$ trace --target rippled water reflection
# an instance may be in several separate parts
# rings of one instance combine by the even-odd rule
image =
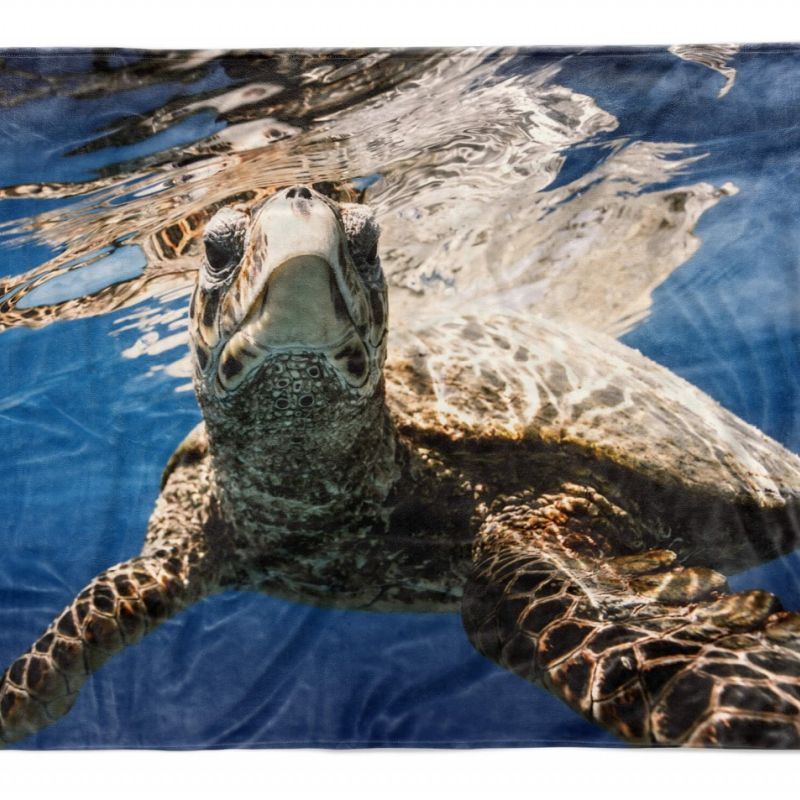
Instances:
[[[382,247],[392,286],[396,322],[413,315],[445,313],[450,303],[494,301],[585,321],[614,333],[628,328],[647,311],[650,290],[698,246],[691,231],[700,214],[732,188],[686,182],[679,190],[650,191],[686,172],[698,157],[684,144],[594,138],[614,130],[618,122],[591,99],[558,83],[559,59],[555,54],[523,69],[524,56],[513,52],[466,51],[455,53],[370,53],[359,58],[259,57],[174,58],[139,82],[181,74],[186,93],[148,111],[120,117],[45,154],[55,173],[81,176],[89,162],[102,177],[79,183],[52,182],[6,188],[4,195],[60,199],[55,207],[0,229],[7,247],[33,242],[50,248],[50,258],[2,285],[1,325],[28,325],[108,311],[190,286],[201,224],[220,204],[251,200],[290,182],[330,181],[352,183],[376,209],[384,229]],[[544,191],[560,172],[568,147],[600,147],[603,156],[592,169],[550,191]],[[73,95],[99,97],[89,106],[127,99],[136,80],[126,67],[112,72],[102,93],[93,72],[87,79],[93,86]],[[108,252],[123,247],[130,255],[116,272]],[[160,333],[157,314],[147,316],[146,342]],[[109,278],[104,288],[83,274],[90,269]],[[143,259],[148,267],[138,274],[131,265]]]
[[[375,206],[383,230],[381,254],[390,280],[393,327],[469,309],[516,309],[579,322],[625,339],[680,372],[767,432],[798,450],[796,308],[789,295],[796,283],[798,186],[797,53],[790,48],[680,47],[659,51],[596,52],[495,50],[301,53],[6,52],[0,67],[0,347],[8,381],[0,401],[9,476],[2,495],[7,563],[0,571],[3,596],[0,653],[5,660],[21,651],[88,576],[138,550],[164,460],[198,415],[188,384],[185,308],[203,223],[221,204],[252,201],[292,182],[329,182]],[[523,743],[576,737],[581,742],[607,742],[607,737],[471,652],[454,617],[360,615],[296,608],[265,598],[244,595],[205,602],[99,673],[67,719],[36,737],[38,746],[297,742],[314,729],[320,740]],[[757,574],[798,600],[796,564],[786,560]],[[158,686],[141,686],[133,676],[164,674]],[[185,703],[187,716],[175,720],[162,710]],[[246,642],[248,665],[229,642]]]

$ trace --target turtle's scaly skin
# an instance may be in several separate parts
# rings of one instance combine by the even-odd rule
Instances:
[[[118,651],[138,641],[167,619],[211,593],[218,584],[221,524],[212,498],[202,494],[203,482],[179,481],[162,493],[150,522],[147,539],[140,555],[107,569],[92,580],[51,624],[31,648],[9,667],[0,681],[0,742],[13,742],[53,722],[70,709],[80,688],[91,673]],[[179,475],[186,467],[175,467]]]
[[[0,684],[0,736],[13,742],[64,714],[86,676],[109,656],[188,604],[223,588],[255,589],[309,604],[379,610],[454,611],[462,600],[466,632],[482,653],[561,696],[577,711],[631,741],[663,744],[793,746],[800,744],[800,621],[767,592],[726,593],[725,578],[714,570],[740,568],[796,548],[800,460],[678,378],[613,340],[559,323],[509,316],[450,319],[418,332],[394,330],[386,362],[386,290],[376,252],[377,227],[365,208],[337,204],[303,187],[290,187],[251,211],[222,210],[205,230],[206,254],[190,309],[196,390],[206,421],[191,433],[170,460],[141,555],[98,576],[23,657],[10,666]]]
[[[526,679],[542,683],[587,717],[630,741],[638,743],[788,747],[800,747],[800,615],[783,612],[775,595],[757,590],[725,595],[725,577],[709,568],[674,568],[675,552],[658,549],[628,556],[613,556],[620,548],[614,541],[629,525],[625,513],[591,488],[567,484],[559,494],[503,498],[480,531],[475,550],[475,570],[464,596],[464,624],[479,651]]]
[[[11,665],[4,676],[0,691],[3,741],[12,742],[53,722],[71,708],[79,690],[92,671],[121,649],[138,641],[163,621],[197,600],[203,594],[195,591],[189,554],[176,546],[170,558],[141,556],[122,563],[98,575],[54,621],[28,651]]]

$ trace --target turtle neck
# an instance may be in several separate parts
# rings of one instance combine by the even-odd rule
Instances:
[[[382,379],[370,397],[344,390],[337,375],[323,356],[311,353],[288,355],[274,361],[243,391],[221,403],[198,389],[198,397],[205,416],[215,483],[225,513],[239,530],[248,529],[256,519],[260,526],[279,525],[311,515],[321,523],[356,513],[377,512],[399,477],[396,433],[385,400]]]

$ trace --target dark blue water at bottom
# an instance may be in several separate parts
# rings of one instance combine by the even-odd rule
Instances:
[[[86,685],[68,716],[20,745],[27,748],[126,747],[462,745],[618,745],[612,737],[586,723],[551,696],[491,664],[470,648],[457,615],[372,614],[312,609],[249,593],[230,593],[201,602],[104,666]],[[734,181],[742,191],[705,214],[697,231],[704,243],[696,255],[656,292],[653,314],[624,340],[673,369],[794,450],[800,449],[798,402],[797,214],[800,153],[782,118],[775,132],[774,108],[786,109],[800,77],[796,55],[761,60],[746,52],[737,58],[738,82],[726,98],[715,100],[721,76],[668,55],[599,62],[583,59],[566,64],[559,80],[591,96],[620,119],[621,131],[655,141],[707,142],[710,156],[697,167],[697,179]],[[166,458],[200,416],[191,392],[176,393],[176,380],[162,373],[147,375],[141,362],[120,356],[138,334],[115,329],[115,315],[3,333],[0,361],[6,386],[0,398],[2,558],[0,562],[0,661],[6,663],[26,649],[62,607],[99,570],[138,553]],[[800,561],[792,555],[733,579],[734,589],[757,584],[778,592],[789,606],[800,606]],[[741,137],[745,119],[754,135]],[[694,97],[676,109],[676,97]]]

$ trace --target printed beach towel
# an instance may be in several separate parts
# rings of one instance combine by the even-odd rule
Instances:
[[[625,49],[276,51],[19,50],[0,53],[0,412],[2,483],[0,490],[0,741],[24,748],[646,745],[797,747],[800,738],[800,457],[800,297],[800,52],[795,46],[712,46]]]

